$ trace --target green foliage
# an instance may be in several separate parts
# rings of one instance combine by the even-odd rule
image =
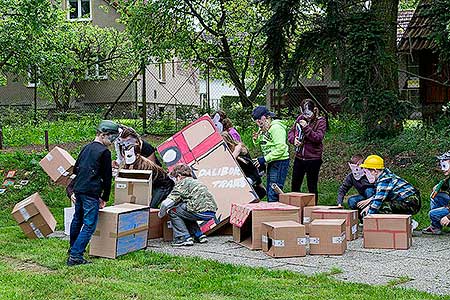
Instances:
[[[448,69],[448,64],[450,64],[450,13],[448,9],[450,6],[450,0],[431,0],[429,6],[424,5],[423,16],[429,18],[430,22],[429,24],[432,32],[430,38],[436,43],[439,56],[441,64],[441,68],[444,67]]]
[[[194,60],[194,64],[199,67],[201,72],[205,73],[208,65],[214,78],[223,79],[235,86],[238,92],[243,106],[248,107],[254,103],[255,99],[262,91],[268,78],[270,70],[267,65],[267,60],[262,51],[264,40],[262,32],[262,27],[267,15],[265,7],[251,0],[227,1],[216,0],[207,2],[166,0],[152,1],[125,1],[121,2],[123,17],[137,53],[140,53],[142,61],[148,61],[149,57],[156,58],[162,61],[174,57],[185,59]]]

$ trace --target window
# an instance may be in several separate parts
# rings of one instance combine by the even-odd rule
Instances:
[[[159,65],[158,63],[158,78],[160,82],[165,82],[166,80],[166,68],[164,63],[160,63]]]
[[[91,0],[68,0],[68,19],[71,20],[91,20]]]
[[[108,76],[104,65],[96,63],[96,64],[93,65],[86,70],[86,79],[91,80],[104,80],[108,79]]]

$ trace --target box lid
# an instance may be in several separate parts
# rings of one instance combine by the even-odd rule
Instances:
[[[346,220],[344,219],[316,219],[311,222],[312,225],[342,225],[344,224]]]
[[[252,211],[260,211],[281,210],[285,211],[292,210],[297,210],[298,212],[298,207],[293,206],[278,202],[260,202],[256,203],[237,204],[233,203],[231,207],[230,223],[238,227],[242,227]]]
[[[284,221],[268,222],[264,222],[262,223],[273,228],[291,227],[301,227],[305,226],[295,221],[287,220],[289,221]]]
[[[128,203],[124,203],[122,204],[112,206],[108,206],[100,210],[100,212],[112,213],[117,214],[128,212],[141,209],[147,209],[150,207],[146,206]]]

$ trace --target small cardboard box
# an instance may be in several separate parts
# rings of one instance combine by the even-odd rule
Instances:
[[[16,204],[13,209],[12,214],[13,217],[17,222],[27,237],[32,238],[43,238],[54,232],[56,225],[56,221],[48,208],[42,200],[38,193],[36,193]]]
[[[115,180],[115,200],[114,204],[116,205],[124,203],[129,203],[147,206],[149,206],[151,202],[152,192],[152,171],[148,170],[120,170]]]
[[[70,228],[71,224],[75,211],[75,207],[73,206],[71,207],[64,208],[64,232],[66,235],[70,235]]]
[[[163,224],[163,241],[172,241],[173,239],[173,229],[171,221],[169,217],[167,216],[162,219]]]
[[[73,169],[76,161],[67,151],[61,148],[56,146],[40,161],[40,165],[49,176],[54,182],[61,185],[66,186],[70,183],[70,178],[73,173]]]
[[[337,209],[340,207],[336,206],[305,206],[303,210],[303,223],[305,226],[306,234],[309,234],[309,230],[311,221],[311,217],[312,211],[319,209]]]
[[[290,193],[284,193],[279,195],[279,201],[286,204],[296,206],[300,208],[299,215],[300,219],[300,223],[304,224],[303,223],[303,211],[305,207],[310,206],[314,206],[315,204],[315,194],[309,193],[288,192]]]
[[[233,203],[231,209],[230,223],[233,225],[233,240],[237,243],[242,245],[250,249],[254,250],[262,248],[261,237],[261,227],[263,222],[284,221],[290,221],[288,220],[299,222],[299,207],[293,206],[278,202],[258,202],[260,203],[238,204]]]
[[[310,227],[310,234],[309,238],[310,246],[310,254],[313,255],[317,254],[322,255],[342,255],[347,248],[347,243],[345,233],[345,219],[316,219],[311,222]]]
[[[158,218],[159,209],[150,208],[149,225],[149,230],[148,239],[154,239],[163,237],[163,224],[162,219]]]
[[[106,207],[100,210],[98,220],[96,231],[92,237],[89,254],[95,256],[110,258],[115,258],[121,255],[146,248],[148,239],[149,207],[135,204],[126,203],[118,205]]]
[[[262,223],[261,234],[262,232],[262,251],[268,255],[274,257],[287,257],[306,256],[306,250],[307,238],[305,234],[305,226],[297,222],[291,221],[281,221],[277,222],[266,222]]]
[[[318,210],[313,210],[311,216],[312,220],[321,219],[344,219],[346,222],[346,237],[347,241],[354,240],[358,238],[358,225],[359,221],[358,216],[358,210],[334,209],[320,209]]]
[[[364,227],[363,231],[364,237],[364,248],[387,249],[409,249],[412,244],[411,215],[381,214],[372,214],[374,215],[369,215],[364,218]]]

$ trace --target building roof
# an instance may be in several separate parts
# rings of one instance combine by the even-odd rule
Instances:
[[[407,29],[414,14],[414,9],[410,9],[406,10],[401,10],[398,12],[397,23],[397,45],[399,45],[402,38]]]
[[[429,38],[432,32],[431,19],[427,14],[427,10],[431,7],[431,0],[421,0],[413,15],[411,20],[399,43],[399,50],[402,51],[432,49],[436,48],[436,43],[431,39]]]

